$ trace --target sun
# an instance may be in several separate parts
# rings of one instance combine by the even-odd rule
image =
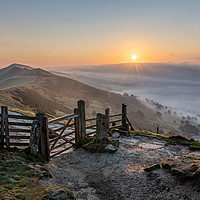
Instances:
[[[137,58],[137,56],[136,55],[132,55],[131,57],[134,62]]]

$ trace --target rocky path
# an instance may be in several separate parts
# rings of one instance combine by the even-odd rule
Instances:
[[[53,177],[39,183],[44,186],[53,185],[66,186],[73,191],[77,200],[151,200],[155,199],[162,200],[173,200],[180,199],[195,200],[200,200],[200,182],[196,180],[184,183],[180,182],[177,177],[173,176],[166,170],[158,169],[149,174],[143,170],[144,168],[170,158],[177,158],[190,152],[187,148],[180,145],[171,145],[165,146],[165,141],[151,140],[147,138],[138,136],[131,137],[133,138],[126,137],[120,138],[120,146],[118,151],[114,154],[104,153],[91,153],[81,149],[67,153],[55,158],[49,162],[48,167],[52,173]]]

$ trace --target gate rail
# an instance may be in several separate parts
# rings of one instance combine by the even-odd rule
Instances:
[[[53,124],[64,121],[64,120],[68,120],[68,122],[61,127],[53,129],[54,128],[48,128],[49,133],[51,133],[54,137],[51,139],[49,139],[50,153],[50,158],[52,158],[68,150],[74,146],[77,142],[77,140],[76,128],[73,130],[72,128],[72,131],[65,133],[66,129],[70,127],[76,126],[76,122],[79,116],[79,114],[77,114],[77,110],[75,109],[74,108],[74,113],[70,114],[60,117],[53,119],[48,121],[48,125]],[[63,147],[62,149],[55,152],[55,150],[62,147],[64,146],[64,150]],[[60,144],[56,144],[60,141],[61,141]],[[69,145],[66,147],[67,143]],[[74,122],[71,121],[74,120]],[[71,138],[71,139],[69,138],[70,136]],[[59,132],[60,130],[60,134]]]

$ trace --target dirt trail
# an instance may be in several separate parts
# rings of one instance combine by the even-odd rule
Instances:
[[[66,186],[73,191],[77,200],[151,200],[155,199],[162,200],[175,200],[179,199],[198,200],[200,199],[200,181],[196,180],[184,183],[180,182],[176,177],[171,175],[167,170],[159,169],[150,174],[144,172],[144,168],[170,158],[179,157],[190,152],[187,148],[180,145],[171,145],[165,146],[165,141],[151,140],[145,137],[135,136],[132,138],[120,138],[120,146],[118,151],[114,154],[102,153],[90,153],[82,149],[70,152],[53,159],[48,165],[48,167],[53,175],[53,177],[39,183],[44,186],[55,185]]]

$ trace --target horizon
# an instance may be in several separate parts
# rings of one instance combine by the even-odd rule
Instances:
[[[0,36],[0,66],[7,66],[14,61],[17,63],[28,63],[28,65],[40,67],[94,65],[125,63],[131,62],[131,57],[136,54],[137,60],[134,62],[170,62],[174,63],[181,62],[200,63],[200,45],[198,44],[200,32],[200,28],[198,25],[200,2],[197,0],[191,2],[184,0],[167,1],[145,0],[140,1],[128,0],[126,2],[118,0],[110,0],[109,2],[105,0],[99,1],[86,0],[64,1],[65,0],[55,1],[49,0],[28,2],[24,0],[20,0],[16,2],[10,1],[1,1],[0,16],[0,24],[2,28]]]
[[[44,69],[53,68],[60,68],[74,67],[72,68],[81,67],[96,67],[100,66],[121,65],[125,65],[130,64],[136,66],[134,65],[143,64],[154,64],[159,65],[157,64],[164,65],[175,65],[181,67],[192,67],[190,66],[196,67],[200,67],[200,63],[196,62],[173,62],[165,61],[167,62],[154,61],[148,62],[150,61],[137,61],[133,62],[129,61],[131,62],[127,62],[111,63],[94,64],[82,65],[49,65],[50,66],[33,65],[24,63],[20,63],[14,62],[8,64],[4,66],[0,66],[0,70],[1,69],[8,67],[12,65],[22,65],[34,68],[40,68]]]

